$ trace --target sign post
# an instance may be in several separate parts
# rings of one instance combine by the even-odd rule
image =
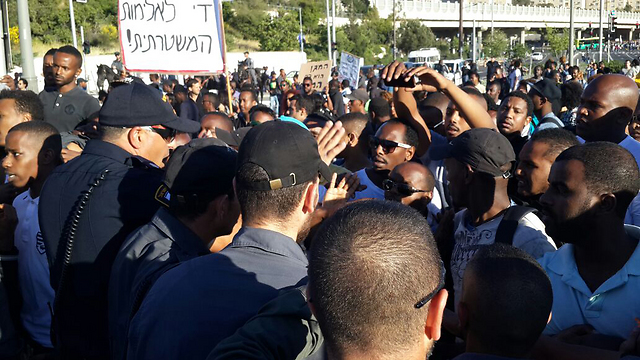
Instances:
[[[207,3],[200,0],[118,0],[118,20],[121,51],[124,63],[128,71],[179,74],[208,74],[225,72],[225,47],[220,0],[212,0]]]

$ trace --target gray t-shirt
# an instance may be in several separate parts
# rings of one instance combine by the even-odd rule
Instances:
[[[62,95],[58,90],[40,92],[39,97],[44,106],[44,120],[57,128],[59,132],[67,132],[73,130],[77,124],[89,118],[89,116],[100,110],[100,106],[99,101],[78,87],[76,87]]]

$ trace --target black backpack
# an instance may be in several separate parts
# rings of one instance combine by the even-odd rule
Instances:
[[[513,245],[513,237],[518,226],[519,221],[527,215],[535,210],[534,208],[516,205],[510,207],[506,210],[497,230],[494,243],[501,243],[509,245]]]

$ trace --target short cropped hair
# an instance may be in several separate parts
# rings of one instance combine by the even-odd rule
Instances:
[[[560,153],[567,149],[580,143],[574,134],[564,129],[554,128],[550,129],[546,129],[535,132],[529,140],[531,142],[539,142],[548,145],[548,149],[543,156],[546,158],[555,159]]]
[[[367,200],[350,204],[336,212],[334,216],[325,221],[315,237],[310,253],[308,273],[310,300],[314,305],[317,318],[329,349],[338,356],[348,352],[372,352],[384,357],[402,350],[412,349],[423,336],[429,305],[418,308],[414,307],[425,295],[437,289],[444,274],[441,260],[428,224],[424,217],[415,210],[399,203],[376,200]]]
[[[13,99],[15,103],[15,109],[18,114],[28,114],[31,116],[31,120],[44,120],[44,107],[37,94],[29,90],[26,91],[12,90],[5,89],[0,92],[0,100],[7,99]]]
[[[415,129],[406,120],[398,118],[394,118],[382,124],[381,128],[389,124],[400,124],[404,125],[405,129],[405,136],[404,141],[407,145],[411,145],[417,149],[419,145],[419,138],[417,133]]]
[[[54,53],[59,49],[55,48],[50,48],[45,54],[43,57],[43,58],[48,56],[52,56],[56,54]]]
[[[83,61],[81,53],[74,47],[70,45],[66,45],[57,49],[56,53],[57,52],[65,53],[66,54],[71,55],[76,58],[76,59],[78,63],[78,68],[82,68]]]
[[[375,101],[373,100],[369,102],[369,107],[368,109],[370,114],[374,113],[379,117],[386,117],[391,115],[391,107],[387,101]]]
[[[547,324],[553,301],[553,294],[550,281],[544,270],[535,259],[520,249],[500,243],[482,247],[473,257],[466,268],[463,285],[463,301],[469,310],[469,332],[486,349],[516,357],[524,357],[532,348]]]
[[[501,105],[507,103],[509,97],[516,97],[521,99],[525,101],[527,108],[527,116],[533,116],[534,105],[530,97],[526,94],[520,91],[513,91],[506,96],[505,99],[502,100]]]
[[[203,99],[207,97],[212,104],[214,108],[214,109],[218,109],[220,105],[220,99],[218,95],[213,93],[206,93],[203,95]]]
[[[42,143],[41,150],[51,150],[55,155],[59,164],[62,163],[61,153],[62,147],[62,142],[60,133],[55,127],[49,123],[42,121],[29,121],[20,123],[12,127],[7,133],[18,132],[22,132],[38,140],[37,141]]]
[[[185,87],[188,88],[192,87],[195,83],[199,83],[198,80],[194,79],[190,79],[186,82]]]
[[[254,120],[258,113],[263,113],[268,115],[275,119],[278,117],[276,113],[269,107],[265,105],[259,104],[252,107],[249,112],[249,117],[251,124]]]
[[[274,190],[263,191],[248,189],[244,184],[270,180],[266,171],[258,165],[251,163],[246,163],[239,167],[236,173],[236,192],[240,206],[243,221],[247,222],[258,221],[268,219],[274,221],[286,221],[291,215],[302,200],[306,189],[310,182],[307,182]]]
[[[584,178],[587,189],[593,193],[613,193],[616,197],[616,213],[620,218],[624,218],[628,207],[640,189],[640,176],[637,162],[631,153],[619,145],[608,142],[591,142],[583,145],[574,146],[564,151],[556,158],[556,162],[574,160],[582,162],[584,166]]]
[[[257,95],[253,88],[249,87],[243,87],[241,90],[241,92],[248,92],[251,94],[252,100],[257,102]]]
[[[314,100],[310,97],[306,95],[302,94],[299,94],[294,96],[291,100],[295,100],[296,109],[300,110],[301,109],[305,109],[308,115],[309,114],[313,113],[315,108],[315,104]]]

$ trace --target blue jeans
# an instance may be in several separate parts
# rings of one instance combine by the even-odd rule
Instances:
[[[277,95],[271,95],[270,98],[270,107],[277,115],[279,111],[279,100]]]

